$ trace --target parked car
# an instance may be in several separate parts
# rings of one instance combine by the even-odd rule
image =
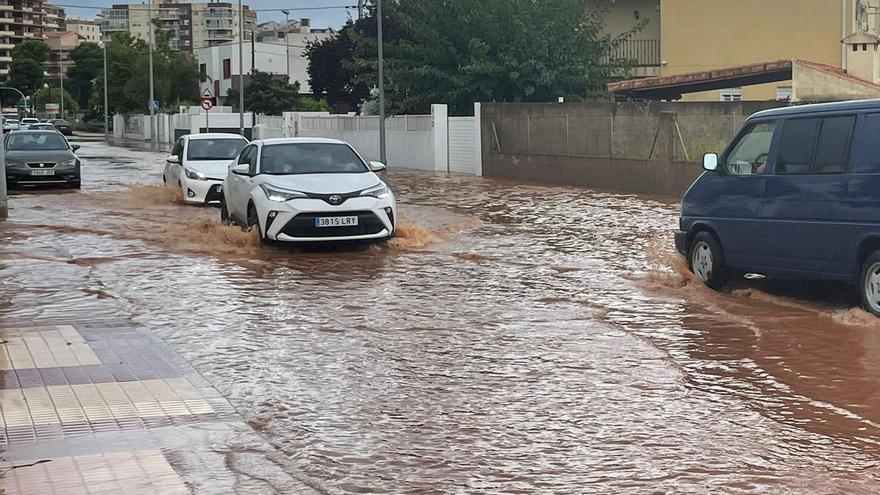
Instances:
[[[181,188],[185,202],[195,204],[220,203],[221,185],[231,163],[248,142],[244,137],[235,134],[211,133],[203,134],[185,135],[177,140],[166,163],[162,180],[166,186]]]
[[[769,277],[834,280],[858,286],[865,309],[880,317],[880,138],[880,100],[808,105],[757,112],[744,122],[735,138],[720,157],[711,152],[703,157],[704,172],[683,196],[680,229],[675,236],[677,250],[687,256],[691,269],[701,281],[713,288],[721,288],[729,274],[738,272],[762,274]]]
[[[25,128],[29,128],[30,125],[35,124],[40,122],[38,118],[29,117],[25,117],[25,118],[20,119],[20,126]]]
[[[78,190],[81,186],[81,163],[75,152],[79,149],[79,145],[70,145],[65,137],[53,130],[23,130],[9,132],[4,139],[7,181],[9,188],[24,185],[65,184]]]
[[[50,122],[54,125],[57,131],[65,135],[69,136],[73,134],[71,125],[68,121],[61,119],[52,119]]]
[[[331,139],[309,138],[282,138],[253,141],[240,152],[222,185],[221,220],[257,229],[263,241],[303,242],[384,240],[392,237],[395,231],[396,207],[394,194],[375,173],[385,169],[385,165],[378,162],[367,163],[347,142]]]
[[[40,122],[31,124],[26,128],[29,130],[48,130],[57,132],[55,126],[49,123],[38,123]]]
[[[4,118],[3,123],[3,131],[6,132],[12,131],[20,129],[20,122],[16,119],[8,119]]]

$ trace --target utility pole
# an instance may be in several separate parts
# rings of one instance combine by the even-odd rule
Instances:
[[[8,206],[7,191],[6,174],[5,151],[5,141],[0,144],[0,220],[5,220],[8,216]],[[0,113],[0,129],[4,126],[2,113]]]
[[[244,136],[244,90],[245,92],[243,69],[244,65],[243,56],[244,26],[244,19],[242,5],[242,0],[238,0],[239,16],[239,95],[239,106],[240,128],[240,135]]]
[[[154,105],[155,98],[154,87],[154,71],[153,54],[154,48],[152,14],[151,3],[148,3],[149,42],[149,97],[150,99],[149,104],[151,127],[151,147],[155,149],[158,139],[156,121],[156,117]]]
[[[281,10],[281,12],[285,14],[286,19],[285,24],[285,42],[286,46],[287,68],[287,75],[288,83],[290,83],[291,72],[290,71],[290,49],[289,36],[290,32],[289,21],[289,10]]]
[[[252,76],[255,70],[255,52],[256,54],[255,45],[255,31],[251,30],[252,31],[249,31],[251,35],[251,74]]]
[[[358,7],[357,5],[358,11],[358,18],[360,19],[364,18],[364,8],[365,0],[358,0]]]
[[[63,63],[62,38],[59,37],[59,65],[60,87],[60,118],[63,119],[65,114],[64,109],[64,76]]]
[[[109,82],[108,80],[107,57],[107,49],[106,47],[107,41],[102,39],[103,51],[103,83],[104,109],[104,136],[106,141],[109,136],[109,120],[108,97],[108,86]]]
[[[378,37],[378,69],[379,105],[379,114],[380,118],[379,122],[380,144],[380,162],[387,164],[386,155],[386,140],[385,117],[384,71],[383,48],[383,28],[382,5],[382,0],[377,0],[377,7]]]

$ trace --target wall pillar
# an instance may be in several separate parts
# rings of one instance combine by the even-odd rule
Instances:
[[[482,140],[481,117],[481,103],[477,102],[474,105],[474,124],[475,140],[474,140],[476,152],[476,160],[477,164],[476,171],[476,176],[482,176]]]
[[[431,107],[433,143],[434,161],[434,171],[447,171],[449,167],[448,140],[448,108],[446,104],[432,104]]]

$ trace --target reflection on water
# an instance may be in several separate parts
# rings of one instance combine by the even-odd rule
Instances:
[[[80,153],[86,159],[84,192],[68,194],[23,193],[11,199],[14,220],[0,227],[0,322],[134,319],[161,335],[236,405],[252,426],[287,456],[289,467],[332,493],[401,493],[406,492],[513,493],[872,493],[877,492],[880,424],[878,325],[854,306],[852,291],[820,285],[793,287],[766,281],[739,285],[720,295],[696,284],[670,244],[678,206],[631,196],[414,173],[390,173],[388,179],[399,195],[402,221],[398,237],[385,245],[303,250],[261,247],[255,234],[220,225],[215,208],[186,207],[160,187],[163,155],[86,143]]]

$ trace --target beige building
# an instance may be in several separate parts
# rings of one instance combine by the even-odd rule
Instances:
[[[64,31],[66,30],[66,16],[64,8],[50,4],[44,3],[42,7],[43,17],[43,27],[44,33]]]
[[[155,2],[149,5],[139,4],[128,4],[114,5],[109,9],[102,10],[101,19],[101,30],[106,37],[118,32],[127,32],[142,39],[149,39],[149,18],[158,21],[163,29],[172,31],[174,35],[171,41],[172,48],[195,53],[198,49],[238,40],[239,26],[239,12],[237,3],[220,2],[210,3],[177,3]],[[256,27],[256,13],[243,5],[242,13],[245,24],[244,30],[251,33]]]
[[[63,68],[65,75],[72,66],[72,62],[70,58],[70,52],[80,44],[81,39],[77,33],[60,31],[45,33],[46,42],[50,49],[49,63],[46,76],[50,84],[54,86],[59,85],[59,72]]]
[[[66,24],[68,31],[78,34],[81,40],[81,41],[95,43],[100,45],[102,44],[100,24],[99,22],[93,20],[77,19],[68,19]]]
[[[633,61],[632,77],[672,76],[781,60],[805,60],[847,70],[846,46],[841,41],[852,33],[877,31],[880,12],[880,0],[692,0],[616,0],[606,19],[606,30],[611,35],[623,33],[643,23],[642,30],[616,47],[617,55]],[[682,95],[684,100],[715,101],[764,100],[787,99],[793,95],[791,80],[722,89]]]

